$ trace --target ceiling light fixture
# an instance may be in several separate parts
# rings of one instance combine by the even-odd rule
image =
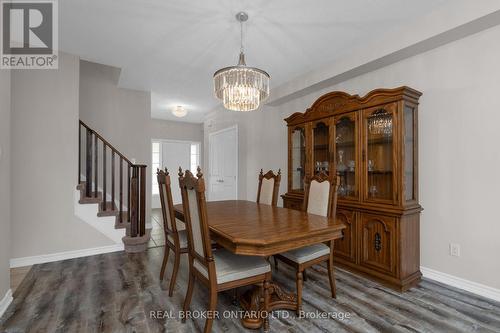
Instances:
[[[234,111],[251,111],[256,110],[263,101],[269,97],[269,85],[270,77],[268,73],[258,68],[250,67],[246,66],[243,42],[243,22],[248,21],[248,16],[245,12],[241,12],[236,15],[236,19],[240,22],[240,52],[238,65],[229,67],[223,68],[215,72],[213,77],[214,81],[214,88],[215,96],[222,101],[225,108]]]
[[[183,117],[187,115],[187,111],[184,107],[180,106],[177,106],[172,110],[172,114],[175,116],[180,118]]]

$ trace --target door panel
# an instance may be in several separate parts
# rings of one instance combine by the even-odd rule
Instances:
[[[233,200],[237,199],[237,170],[238,166],[237,159],[237,150],[238,140],[236,127],[218,132],[209,135],[209,186],[208,199],[212,201],[223,200]]]
[[[384,272],[395,273],[396,253],[397,249],[396,244],[396,223],[395,218],[379,215],[363,213],[362,212],[360,221],[361,223],[361,264]]]
[[[346,228],[342,232],[342,238],[335,240],[334,245],[334,251],[335,257],[341,257],[352,262],[356,262],[356,215],[355,211],[348,210],[342,209],[337,209],[336,218],[337,222],[346,224]]]

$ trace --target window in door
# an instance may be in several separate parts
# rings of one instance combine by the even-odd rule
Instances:
[[[156,175],[157,169],[161,168],[161,148],[160,150],[161,143],[159,142],[152,142],[152,194],[159,194],[159,189]]]
[[[196,174],[197,170],[197,168],[200,164],[200,143],[191,143],[190,153],[190,171],[194,174]]]

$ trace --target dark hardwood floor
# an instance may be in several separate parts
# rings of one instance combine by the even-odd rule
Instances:
[[[158,276],[164,247],[155,247],[142,254],[130,255],[120,252],[49,263],[34,266],[14,294],[15,299],[0,321],[0,332],[195,332],[203,329],[204,319],[188,320],[185,325],[181,323],[177,312],[181,309],[186,289],[187,259],[183,259],[173,297],[169,298],[166,291],[172,266],[172,261],[167,268],[167,279],[160,284]],[[296,318],[294,312],[276,311],[270,321],[272,332],[500,332],[500,304],[483,298],[424,279],[419,286],[404,294],[400,294],[368,280],[337,269],[337,300],[330,299],[326,267],[318,266],[308,270],[308,278],[304,285],[303,308],[306,314],[330,313],[331,319]],[[214,321],[213,332],[230,332],[245,331],[235,318],[222,319]],[[294,288],[294,272],[282,264],[277,272],[273,272],[274,279],[290,289]],[[197,285],[193,294],[192,310],[206,310],[208,296],[206,291]],[[224,310],[239,311],[239,307],[232,304],[231,292],[219,296],[218,310],[223,318]],[[167,313],[163,312],[163,318],[155,318],[150,314],[157,311],[170,311],[175,318],[165,318]],[[347,316],[339,320],[341,315]]]

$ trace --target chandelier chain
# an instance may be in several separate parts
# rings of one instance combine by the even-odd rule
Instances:
[[[243,38],[243,21],[240,21],[240,53],[244,53]]]

